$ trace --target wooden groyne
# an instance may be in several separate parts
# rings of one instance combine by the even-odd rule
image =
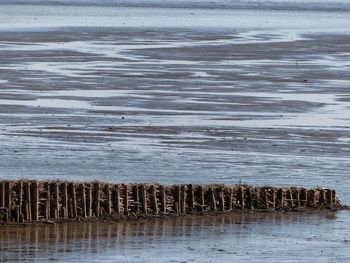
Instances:
[[[341,207],[340,201],[336,198],[336,190],[319,188],[315,189],[309,189],[293,187],[286,188],[266,187],[255,187],[244,185],[227,186],[223,185],[196,185],[192,184],[180,185],[138,184],[113,184],[98,182],[81,183],[73,182],[47,181],[35,181],[22,180],[18,181],[0,181],[0,224],[11,223],[60,222],[75,220],[118,219],[157,217],[162,217],[187,214],[228,213],[247,211],[274,211],[316,209],[336,209]]]

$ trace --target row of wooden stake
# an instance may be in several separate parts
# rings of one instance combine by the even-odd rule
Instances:
[[[54,221],[62,221],[74,219],[97,218],[112,218],[117,219],[121,218],[174,215],[192,213],[229,212],[247,210],[283,210],[313,208],[332,208],[340,206],[335,190],[319,188],[315,189],[295,188],[255,187],[244,185],[227,186],[221,185],[177,185],[171,186],[155,184],[109,184],[100,182],[82,183],[54,181],[50,182],[36,181],[0,181],[0,222],[27,223],[49,220]]]

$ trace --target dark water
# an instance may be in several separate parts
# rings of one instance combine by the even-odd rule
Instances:
[[[339,198],[349,205],[350,131],[350,46],[349,13],[343,12],[244,10],[230,10],[91,7],[0,5],[0,179],[34,178],[39,179],[99,180],[115,182],[208,183],[213,182],[231,184],[242,182],[257,185],[328,187],[337,189]],[[286,215],[235,217],[217,217],[136,223],[41,226],[29,228],[0,229],[1,261],[46,261],[49,257],[56,261],[115,262],[182,262],[199,261],[203,262],[240,260],[250,262],[348,262],[350,255],[348,251],[349,211],[333,214]]]

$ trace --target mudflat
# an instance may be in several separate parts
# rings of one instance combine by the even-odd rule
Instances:
[[[14,6],[6,6],[0,10],[0,176],[4,179],[52,179],[88,181],[181,183],[220,183],[233,184],[241,182],[258,185],[296,185],[306,187],[322,186],[337,189],[337,194],[345,203],[349,203],[350,131],[350,45],[349,14],[340,12],[301,12],[234,10],[81,7],[77,10],[39,6],[24,9]],[[239,225],[244,230],[243,239],[236,236],[231,224],[220,225],[224,242],[209,241],[215,248],[213,253],[197,253],[208,246],[198,238],[217,235],[206,227],[193,230],[186,228],[183,236],[171,235],[155,236],[156,241],[146,245],[138,240],[130,241],[143,256],[139,258],[124,247],[107,246],[105,251],[93,250],[97,261],[103,261],[106,255],[123,255],[123,259],[136,262],[151,258],[163,262],[167,260],[164,252],[177,253],[184,250],[189,251],[174,261],[200,260],[204,262],[235,257],[258,262],[256,251],[270,259],[283,256],[303,259],[305,244],[312,246],[307,262],[322,262],[348,260],[348,211],[342,211],[331,217],[314,217],[303,219],[297,216],[277,224],[272,222],[244,223]],[[66,258],[72,262],[87,251],[80,246],[85,243],[78,238],[72,244],[75,251],[59,250],[52,258],[59,260]],[[46,250],[58,246],[49,240],[37,243],[45,246],[25,246],[26,251],[37,261],[45,260]],[[13,258],[15,252],[12,241],[1,239],[2,259]],[[261,240],[254,254],[250,248],[253,240]],[[268,232],[277,234],[269,243],[264,237]],[[93,240],[101,246],[104,239]]]

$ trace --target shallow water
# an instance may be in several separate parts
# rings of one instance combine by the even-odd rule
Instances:
[[[350,131],[349,27],[350,13],[343,12],[179,9],[90,7],[14,6],[0,5],[0,179],[28,178],[39,179],[99,180],[115,182],[220,183],[233,184],[241,182],[257,185],[328,187],[337,189],[339,198],[349,205]],[[302,215],[248,216],[248,223],[238,223],[218,217],[144,223],[130,223],[128,234],[117,235],[115,229],[126,225],[83,224],[93,235],[91,239],[82,236],[79,226],[47,226],[15,229],[11,232],[0,230],[0,242],[3,261],[30,260],[45,261],[49,254],[54,260],[72,262],[79,261],[114,262],[168,261],[179,262],[220,260],[228,262],[234,259],[252,262],[316,262],[348,262],[350,255],[348,251],[349,211],[332,215]],[[142,238],[136,233],[141,226],[147,230]],[[62,228],[69,228],[69,237],[62,237]],[[59,239],[41,239],[41,232]]]
[[[154,262],[210,262],[240,260],[252,262],[300,262],[345,262],[349,261],[348,245],[350,241],[348,228],[349,218],[345,213],[339,213],[328,212],[320,214],[316,213],[302,214],[297,213],[285,214],[261,214],[225,215],[202,217],[189,217],[173,219],[132,222],[104,223],[89,223],[50,225],[27,227],[11,227],[5,231],[0,228],[0,248],[2,253],[0,257],[1,261],[45,262],[52,260],[59,262],[143,262],[150,260]]]

